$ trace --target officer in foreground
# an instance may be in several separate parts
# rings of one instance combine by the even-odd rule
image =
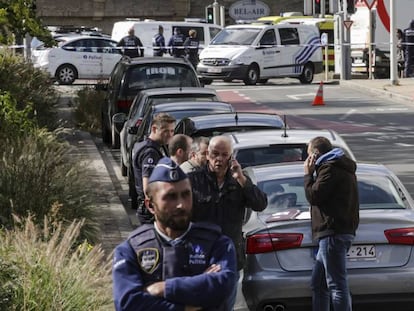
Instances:
[[[224,302],[236,284],[236,256],[234,246],[230,239],[222,234],[220,229],[212,224],[191,222],[192,212],[192,194],[190,182],[186,174],[170,158],[164,157],[159,161],[150,177],[145,200],[146,207],[155,217],[155,224],[146,224],[141,226],[132,233],[128,239],[116,247],[114,255],[113,270],[113,293],[116,310],[143,310],[147,311],[154,310],[225,310]]]

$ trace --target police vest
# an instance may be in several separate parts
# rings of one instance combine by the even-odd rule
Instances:
[[[162,240],[155,230],[153,225],[147,224],[142,225],[131,234],[129,238],[129,242],[136,254],[144,285],[174,277],[201,275],[210,265],[210,258],[213,246],[217,240],[221,235],[221,229],[217,226],[213,224],[203,223],[193,223],[192,227],[185,237],[181,244],[173,246],[169,243]]]

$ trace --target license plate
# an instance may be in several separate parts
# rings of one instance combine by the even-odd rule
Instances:
[[[351,260],[358,259],[375,259],[376,257],[376,250],[375,245],[352,245],[349,250],[346,257]],[[318,247],[313,248],[313,258],[316,258],[316,255],[318,251]]]
[[[207,72],[212,73],[221,73],[221,68],[209,68],[208,67]]]
[[[347,254],[347,258],[350,259],[368,258],[375,259],[376,257],[376,250],[375,245],[352,245]]]

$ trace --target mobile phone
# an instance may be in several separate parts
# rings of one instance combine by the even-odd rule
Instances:
[[[233,162],[234,158],[232,154],[231,157],[229,159],[228,165],[231,171],[234,171],[233,164]]]

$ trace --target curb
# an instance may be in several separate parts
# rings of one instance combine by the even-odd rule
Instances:
[[[385,89],[387,86],[392,87],[398,88],[398,86],[392,86],[389,84],[385,84],[380,86],[374,87],[361,83],[360,79],[359,82],[355,82],[351,80],[340,80],[339,83],[342,86],[350,87],[351,88],[355,88],[366,91],[376,94],[380,94],[384,96],[397,101],[406,103],[408,102],[413,103],[414,99],[414,97],[409,96]]]

